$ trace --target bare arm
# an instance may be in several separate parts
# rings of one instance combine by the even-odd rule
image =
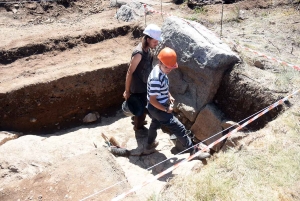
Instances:
[[[169,97],[170,103],[173,104],[174,104],[175,99],[174,98],[170,93],[170,91],[168,95]]]
[[[173,108],[171,107],[166,108],[161,104],[157,101],[156,97],[157,97],[155,94],[154,96],[150,96],[150,101],[151,105],[152,105],[158,109],[164,111],[168,113],[172,113],[173,112]],[[167,112],[166,110],[167,108]]]
[[[130,87],[132,80],[132,75],[136,69],[138,65],[142,58],[142,55],[140,54],[136,54],[136,55],[132,57],[128,70],[126,76],[125,86],[125,90],[123,94],[123,95],[126,101],[129,98],[130,94]]]

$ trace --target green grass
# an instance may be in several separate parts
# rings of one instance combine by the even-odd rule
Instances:
[[[189,17],[185,17],[185,19],[192,21],[197,21],[199,19],[197,17],[193,16]]]
[[[197,7],[194,9],[194,13],[199,14],[205,14],[209,11],[205,8],[203,7]]]
[[[270,14],[268,12],[264,12],[260,15],[263,17],[266,17]]]

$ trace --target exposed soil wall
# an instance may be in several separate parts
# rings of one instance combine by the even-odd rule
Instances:
[[[52,132],[56,130],[68,127],[72,125],[80,125],[84,116],[91,111],[97,111],[104,114],[114,107],[120,107],[122,100],[121,95],[125,87],[125,76],[128,66],[127,64],[113,67],[68,77],[65,77],[49,83],[42,83],[30,86],[5,94],[0,94],[0,129],[34,133],[39,132]]]
[[[254,67],[250,69],[242,65],[237,65],[232,69],[227,72],[224,76],[215,98],[215,103],[222,111],[227,117],[237,122],[238,122],[258,112],[274,103],[284,96],[284,94],[276,93],[270,89],[268,83],[262,84],[255,80],[252,80],[250,74],[254,75],[254,73],[260,74],[263,80],[264,78],[264,71],[259,70]],[[247,126],[248,128],[256,130],[262,128],[269,122],[275,118],[283,109],[282,104],[262,116]],[[257,78],[260,76],[252,76]]]
[[[1,74],[4,75],[0,81],[2,84],[2,94],[0,91],[0,130],[15,131],[25,133],[45,134],[55,132],[61,129],[77,126],[83,124],[83,119],[89,112],[97,112],[102,116],[109,114],[113,114],[116,109],[120,109],[123,99],[122,95],[125,87],[125,78],[128,67],[131,50],[142,35],[142,30],[140,26],[130,24],[115,27],[89,31],[84,34],[70,34],[47,39],[39,38],[36,43],[32,43],[30,39],[21,43],[14,42],[4,48],[0,48],[0,58]],[[50,61],[50,65],[45,63],[45,61]],[[16,77],[13,80],[11,76]],[[20,70],[20,74],[16,73]]]

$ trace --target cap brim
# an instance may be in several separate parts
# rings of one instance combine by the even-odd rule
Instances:
[[[164,41],[163,40],[162,36],[161,38],[160,36],[157,40],[160,42]]]
[[[152,38],[159,41],[160,42],[164,41],[163,40],[163,38],[161,37],[157,37],[159,38]],[[151,36],[150,35],[150,37],[151,37]]]
[[[159,41],[160,42],[164,41],[163,40],[163,38],[161,36],[157,38],[154,38],[149,35],[144,31],[143,34],[144,34],[154,39]]]

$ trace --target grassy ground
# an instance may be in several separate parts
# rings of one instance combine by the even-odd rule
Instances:
[[[246,144],[241,150],[231,149],[226,152],[219,153],[200,171],[189,177],[184,177],[178,176],[171,180],[161,195],[151,198],[151,200],[205,200],[209,201],[214,200],[221,200],[225,201],[234,200],[300,200],[300,139],[299,135],[300,131],[300,111],[299,96],[293,99],[298,99],[298,103],[294,105],[277,119],[270,123],[263,129],[253,133],[249,133],[254,140],[250,144]]]

